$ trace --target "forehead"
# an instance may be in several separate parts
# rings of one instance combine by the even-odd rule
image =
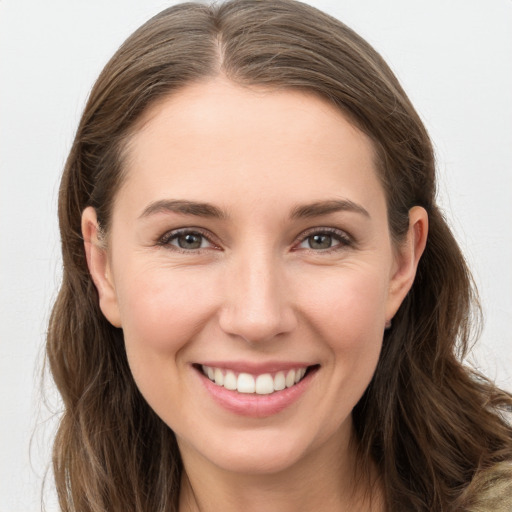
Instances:
[[[178,193],[187,193],[189,199],[213,202],[233,200],[233,194],[252,200],[267,198],[271,200],[290,198],[294,203],[310,200],[313,195],[325,196],[326,192],[343,195],[350,194],[360,202],[364,197],[380,191],[376,170],[373,145],[370,139],[349,122],[343,114],[328,101],[313,94],[295,90],[272,90],[237,85],[223,78],[218,79],[190,85],[156,103],[144,114],[127,147],[127,185],[137,191],[138,195],[154,196],[165,192],[174,196]]]
[[[312,142],[317,138],[325,138],[325,133],[321,130],[337,125],[333,133],[333,140],[340,134],[340,130],[356,133],[373,150],[371,140],[358,130],[334,104],[319,95],[309,91],[290,88],[273,88],[236,84],[223,76],[190,84],[158,100],[147,109],[136,124],[132,139],[136,139],[138,143],[153,135],[166,123],[166,128],[172,128],[173,136],[205,136],[213,142],[216,134],[229,135],[233,141],[237,134],[244,136],[254,136],[261,140],[263,133],[259,130],[262,126],[266,128],[266,133],[272,136],[280,135],[282,141],[287,138],[306,139]],[[291,119],[294,123],[288,124]]]

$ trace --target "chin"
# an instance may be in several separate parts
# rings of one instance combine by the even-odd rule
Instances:
[[[291,448],[288,450],[269,448],[256,451],[239,451],[232,450],[219,456],[217,455],[213,461],[216,465],[225,471],[240,474],[265,476],[279,473],[289,469],[299,462],[302,457]]]
[[[234,432],[228,432],[223,436],[216,436],[209,439],[204,439],[202,446],[197,444],[192,448],[195,453],[215,466],[225,471],[240,474],[265,476],[275,474],[297,467],[313,458],[316,451],[322,451],[322,446],[331,445],[327,441],[318,438],[311,443],[311,433],[303,432],[285,432],[276,428],[262,428],[255,432],[250,430]],[[191,440],[183,443],[178,440],[180,450],[189,453],[191,446]]]

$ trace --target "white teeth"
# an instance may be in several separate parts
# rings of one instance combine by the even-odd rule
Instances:
[[[219,368],[215,368],[214,373],[214,378],[215,382],[217,385],[222,386],[224,383],[224,377],[221,370]]]
[[[251,394],[255,393],[263,395],[268,394],[291,387],[299,382],[305,376],[306,368],[300,368],[288,370],[287,372],[279,371],[273,376],[269,373],[262,374],[255,376],[248,373],[241,373],[237,375],[231,370],[225,370],[202,365],[202,371],[212,382],[229,390],[235,390],[240,393]]]
[[[255,386],[255,390],[257,394],[269,394],[274,392],[274,380],[270,374],[262,374],[257,377]]]
[[[274,380],[274,387],[275,391],[277,391],[285,389],[286,385],[285,376],[284,372],[280,371],[275,375]]]
[[[295,370],[289,370],[286,376],[285,382],[287,389],[295,384]]]
[[[237,380],[237,388],[238,392],[243,393],[255,393],[255,381],[253,376],[249,374],[245,373],[240,373]]]
[[[228,370],[224,378],[224,387],[229,390],[236,390],[237,388],[237,378],[234,373],[235,372],[229,371]]]

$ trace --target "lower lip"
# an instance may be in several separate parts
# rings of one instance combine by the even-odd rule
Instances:
[[[305,393],[317,369],[316,367],[308,372],[304,378],[298,383],[289,388],[266,395],[261,395],[254,393],[241,393],[227,389],[214,383],[200,371],[197,372],[206,389],[215,402],[228,411],[238,415],[256,418],[264,418],[277,414],[293,404]]]

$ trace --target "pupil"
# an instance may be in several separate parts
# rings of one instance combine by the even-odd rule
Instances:
[[[318,234],[311,236],[309,242],[310,248],[315,249],[326,249],[331,247],[332,238],[330,235],[324,234]]]
[[[200,248],[201,244],[201,235],[195,234],[187,234],[182,236],[178,238],[178,243],[181,248],[190,249],[195,249]]]

